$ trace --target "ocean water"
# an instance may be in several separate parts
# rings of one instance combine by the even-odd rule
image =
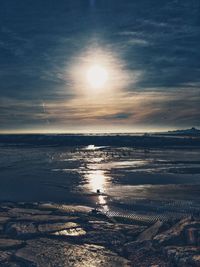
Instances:
[[[200,193],[200,149],[194,148],[157,148],[151,149],[143,148],[108,146],[97,146],[92,144],[85,146],[53,146],[10,146],[3,144],[0,147],[0,201],[13,201],[40,202],[47,201],[71,204],[88,205],[109,213],[141,217],[149,216],[153,218],[158,215],[162,218],[164,216],[189,214],[194,212],[199,213]]]

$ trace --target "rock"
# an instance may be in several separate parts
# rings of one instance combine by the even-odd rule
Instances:
[[[146,226],[134,225],[129,224],[113,223],[108,222],[104,221],[89,221],[89,223],[93,229],[94,230],[112,230],[119,231],[125,234],[130,235],[133,237],[135,237],[137,236],[146,229]]]
[[[185,230],[186,242],[189,245],[197,245],[198,243],[199,234],[199,230],[196,228],[189,228]]]
[[[0,223],[3,224],[7,222],[9,222],[7,221],[11,218],[7,217],[0,217]]]
[[[194,255],[191,260],[191,262],[195,267],[200,266],[200,255]]]
[[[12,253],[3,251],[0,250],[0,266],[2,266],[2,263],[10,260],[11,258]]]
[[[200,265],[200,248],[198,247],[193,247],[191,246],[187,247],[171,246],[173,247],[168,247],[164,248],[164,252],[170,261],[176,265],[174,266],[181,267],[199,267]]]
[[[66,216],[50,215],[32,215],[26,214],[28,215],[23,215],[17,218],[16,217],[16,221],[29,221],[38,223],[45,222],[65,222],[74,220],[78,220],[79,218],[80,217],[70,216]]]
[[[13,208],[8,211],[8,215],[12,217],[17,217],[28,214],[33,215],[44,215],[44,214],[46,215],[51,213],[51,211],[47,211],[34,209],[18,208]]]
[[[38,231],[41,233],[49,233],[57,231],[61,231],[62,230],[74,228],[80,226],[77,223],[69,222],[65,223],[61,223],[45,224],[40,224],[38,227]]]
[[[8,239],[4,239],[0,238],[0,249],[5,249],[16,248],[21,246],[24,245],[24,242],[23,242],[19,240]]]
[[[101,230],[103,229],[106,230],[104,229],[109,230],[113,230],[116,226],[116,224],[107,222],[108,221],[104,221],[100,220],[101,221],[90,221],[88,222],[94,231],[95,230]]]
[[[113,230],[106,230],[102,229],[101,231],[92,231],[88,232],[86,236],[82,240],[86,243],[92,244],[101,245],[114,248],[115,247],[119,247],[121,248],[126,241],[126,238],[121,232]]]
[[[24,223],[19,222],[15,222],[17,223],[9,223],[6,227],[6,234],[16,237],[30,237],[30,236],[38,234],[38,230],[36,226],[32,223],[26,222],[28,223],[22,222]]]
[[[62,213],[87,213],[91,211],[92,209],[92,208],[87,206],[65,205],[60,205],[52,203],[44,203],[37,206],[39,207],[37,208],[45,210],[56,211]]]
[[[90,245],[85,244],[83,245],[73,245],[69,243],[59,240],[60,241],[45,238],[41,238],[36,240],[31,240],[27,242],[27,246],[17,251],[15,255],[19,260],[27,261],[38,267],[56,267],[54,266],[70,267],[74,266],[79,267],[86,267],[90,266],[101,267],[126,267],[131,266],[130,262],[123,258],[118,256],[114,253],[100,246]]]
[[[124,226],[120,231],[126,236],[127,241],[131,241],[130,242],[136,239],[146,228],[146,226],[142,226],[138,225],[139,226],[135,225],[131,225],[133,226],[131,227],[127,226],[129,227]]]
[[[200,243],[200,223],[197,219],[187,218],[182,220],[167,230],[168,224],[158,221],[150,227],[132,224],[127,224],[110,219],[104,215],[93,215],[90,207],[50,204],[24,204],[23,203],[10,206],[0,212],[0,230],[1,234],[0,243],[0,267],[17,267],[21,266],[38,267],[57,267],[74,266],[78,267],[95,266],[108,266],[161,267],[193,267],[200,266],[200,249],[198,246]],[[125,256],[132,262],[132,264],[124,258],[117,255],[117,254]],[[26,243],[12,238],[26,239]]]
[[[130,255],[134,253],[139,250],[148,251],[152,249],[152,242],[150,241],[135,241],[127,243],[124,246],[124,252],[126,255]]]
[[[115,234],[117,231],[118,233],[123,235],[123,237],[125,240],[125,242],[130,242],[136,239],[140,233],[144,231],[146,228],[146,226],[132,225],[128,224],[114,223],[110,223],[106,221],[89,221],[89,225],[90,224],[93,231],[109,231],[113,232],[114,230]]]
[[[76,223],[71,222],[63,223],[53,223],[41,224],[37,225],[31,222],[18,222],[14,223],[11,223],[7,225],[6,232],[9,235],[16,237],[27,238],[36,235],[40,235],[59,231],[76,227],[78,227],[80,226]]]
[[[63,236],[61,237],[68,236],[81,236],[86,235],[86,231],[81,228],[70,228],[72,229],[67,229],[56,232],[51,235],[59,236]]]
[[[187,218],[182,220],[168,230],[158,235],[154,238],[154,242],[158,245],[166,246],[177,245],[186,245],[188,241],[187,242],[186,233],[187,229],[191,228],[195,228],[200,229],[200,222],[198,221],[193,221],[192,218]]]
[[[158,221],[150,227],[144,231],[138,236],[137,241],[143,242],[142,241],[152,240],[162,229],[164,225],[164,223],[160,221]]]
[[[124,245],[124,250],[123,255],[126,255],[128,259],[132,261],[134,267],[151,267],[155,266],[164,267],[172,267],[168,262],[162,255],[159,251],[155,250],[153,246],[151,241],[133,241],[135,242],[131,242]]]

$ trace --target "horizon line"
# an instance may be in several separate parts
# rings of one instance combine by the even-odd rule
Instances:
[[[188,128],[169,128],[165,130],[161,130],[156,129],[158,130],[131,131],[108,131],[106,132],[96,131],[55,131],[13,131],[14,130],[8,131],[0,131],[0,135],[21,135],[25,134],[34,135],[32,134],[41,135],[52,135],[56,134],[65,135],[63,134],[70,135],[78,135],[78,134],[82,135],[86,134],[90,135],[101,134],[99,135],[118,134],[147,134],[160,133],[164,133],[168,132],[173,131],[189,130],[194,128],[198,130],[199,130],[198,127],[192,127]]]

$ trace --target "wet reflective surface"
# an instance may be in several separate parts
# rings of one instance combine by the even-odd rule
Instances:
[[[131,206],[136,205],[135,201],[142,201],[146,200],[159,201],[163,200],[184,201],[199,201],[200,173],[200,149],[137,149],[130,147],[99,147],[92,145],[81,147],[29,147],[23,148],[2,146],[0,152],[0,167],[1,175],[0,184],[1,192],[0,196],[1,200],[27,201],[51,201],[78,204],[89,204],[105,211],[112,211],[113,206],[125,205],[130,209]]]

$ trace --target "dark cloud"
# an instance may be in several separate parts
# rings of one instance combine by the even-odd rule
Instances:
[[[132,115],[132,113],[127,113],[123,112],[125,113],[118,113],[110,115],[106,115],[101,117],[98,117],[98,119],[108,120],[112,121],[113,120],[124,120],[130,118]]]

